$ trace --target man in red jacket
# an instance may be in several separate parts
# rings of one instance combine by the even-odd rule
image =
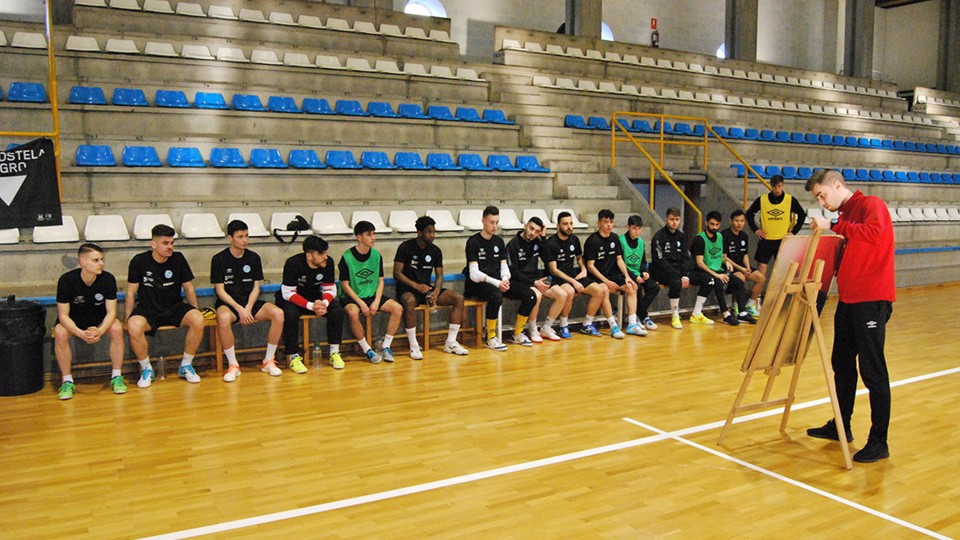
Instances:
[[[892,304],[895,299],[893,224],[885,203],[879,198],[852,191],[845,185],[842,175],[834,170],[820,170],[807,181],[805,189],[812,193],[822,207],[839,213],[839,218],[831,221],[821,218],[813,218],[813,230],[829,229],[846,238],[846,245],[837,275],[839,302],[836,310],[832,363],[840,409],[848,442],[853,440],[850,424],[856,393],[858,360],[860,376],[869,391],[872,424],[867,443],[853,458],[856,462],[869,463],[890,457],[887,441],[891,399],[889,377],[884,356],[885,326],[892,312]],[[808,429],[808,435],[819,438],[839,440],[835,422],[831,420],[821,427]]]

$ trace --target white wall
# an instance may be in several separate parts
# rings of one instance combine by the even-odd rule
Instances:
[[[724,20],[725,0],[603,0],[603,19],[611,28],[617,41],[650,45],[650,18],[657,18],[661,47],[713,55],[724,40]]]
[[[758,0],[758,38],[757,51],[758,61],[773,64],[831,72],[836,70],[836,63],[824,60],[825,47],[832,49],[829,58],[835,58],[836,40],[834,27],[826,28],[827,24],[835,25],[836,8],[828,10],[826,3],[836,4],[836,0]]]
[[[881,79],[897,83],[902,88],[912,88],[918,86],[935,87],[937,82],[936,72],[937,68],[939,25],[939,2],[931,1],[890,9],[875,9],[874,71],[879,71]]]
[[[29,21],[36,22],[42,22],[45,18],[45,3],[41,0],[0,0],[0,19]]]

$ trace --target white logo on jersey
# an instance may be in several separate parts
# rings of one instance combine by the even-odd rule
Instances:
[[[426,255],[424,258],[424,261],[428,263],[432,261],[432,257],[430,255]]]
[[[499,247],[494,245],[493,250],[494,253],[498,253],[499,251]]]
[[[746,246],[746,240],[742,240],[741,243],[742,246]]]
[[[322,281],[323,275],[322,273],[318,273],[316,277],[316,281]]]
[[[95,300],[99,302],[100,301],[104,300],[104,296],[100,293],[96,293],[95,296]]]
[[[250,265],[244,265],[242,269],[244,273],[250,273],[251,269]]]
[[[614,248],[615,246],[614,242],[611,241],[610,246],[610,248]]]
[[[537,244],[536,243],[533,247],[533,251],[538,251],[539,249],[539,245]]]
[[[868,321],[866,324],[867,328],[869,329],[873,329],[877,328],[878,324],[876,321]]]
[[[574,250],[575,252],[575,248],[574,245],[570,245],[569,247],[569,251],[573,252]]]
[[[166,279],[170,279],[173,275],[173,272],[170,270],[166,270],[164,274],[164,275]]]

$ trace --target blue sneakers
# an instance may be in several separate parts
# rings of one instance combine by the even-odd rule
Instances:
[[[580,333],[592,336],[593,337],[600,337],[601,334],[596,328],[593,324],[583,324],[580,329]]]
[[[138,379],[137,386],[140,388],[147,388],[151,386],[155,378],[155,373],[153,369],[147,368],[141,371],[141,375],[139,381]]]
[[[561,326],[560,329],[559,336],[563,339],[572,339],[572,335],[570,331],[569,326]]]
[[[198,383],[202,380],[197,374],[194,369],[192,365],[180,365],[178,372],[179,377],[184,379],[188,382],[193,383]]]

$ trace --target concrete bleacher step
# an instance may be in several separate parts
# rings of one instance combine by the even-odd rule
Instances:
[[[561,193],[565,192],[566,199],[594,199],[598,198],[607,199],[616,199],[619,195],[619,188],[615,186],[581,185],[570,185],[562,188]]]

